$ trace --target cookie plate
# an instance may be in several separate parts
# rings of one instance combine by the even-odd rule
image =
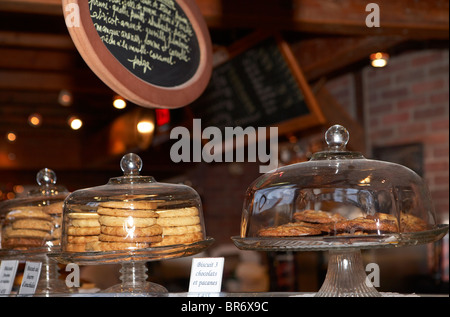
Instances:
[[[235,236],[231,238],[237,247],[242,250],[269,251],[323,251],[354,248],[363,249],[384,248],[393,247],[408,246],[424,244],[440,240],[448,233],[449,225],[438,225],[434,228],[430,230],[418,232],[375,235],[355,236],[324,236],[316,237],[312,236],[304,237],[285,237],[281,238],[267,237],[244,238]]]

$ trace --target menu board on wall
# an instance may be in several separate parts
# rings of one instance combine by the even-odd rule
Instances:
[[[214,68],[210,83],[203,94],[191,105],[194,116],[202,119],[202,126],[215,126],[220,128],[237,126],[246,127],[250,126],[254,127],[275,126],[279,127],[279,134],[296,131],[322,123],[324,120],[316,101],[287,43],[278,35],[269,36],[263,38],[258,34],[245,39],[238,44],[230,52],[230,58]]]
[[[112,89],[117,93],[141,106],[163,108],[174,108],[184,106],[196,99],[204,91],[211,75],[211,42],[207,28],[194,1],[183,0],[63,0],[63,7],[68,30],[78,50],[91,69]]]

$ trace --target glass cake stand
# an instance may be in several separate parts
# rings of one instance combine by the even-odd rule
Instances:
[[[64,264],[74,263],[80,265],[120,264],[121,264],[120,276],[121,283],[102,291],[106,293],[129,294],[139,295],[152,293],[161,294],[168,293],[167,289],[163,286],[153,282],[147,281],[148,277],[146,262],[177,258],[191,256],[199,253],[205,250],[216,241],[212,238],[208,237],[206,239],[193,243],[149,248],[134,250],[113,251],[71,252],[64,252],[54,253],[50,256],[57,262]]]
[[[433,229],[425,231],[408,233],[399,233],[375,235],[357,236],[332,236],[310,237],[286,237],[280,238],[266,237],[244,238],[236,236],[231,238],[235,245],[242,250],[265,251],[328,251],[329,255],[327,273],[324,282],[315,297],[380,297],[380,294],[368,280],[363,263],[361,254],[361,250],[366,249],[389,248],[420,245],[434,242],[443,238],[448,233],[449,225],[436,225]]]
[[[12,248],[0,248],[0,260],[17,260],[22,263],[28,262],[38,262],[42,263],[40,275],[35,294],[42,296],[49,296],[54,293],[73,293],[59,277],[59,269],[58,264],[50,260],[47,255],[60,251],[59,241],[55,240],[46,241],[44,238],[41,242],[41,246],[27,247],[21,250],[15,248],[24,246],[16,245]],[[31,190],[22,198],[17,198],[7,201],[2,202],[1,209],[6,210],[5,217],[9,209],[13,212],[16,207],[23,208],[29,207],[33,208],[52,205],[50,204],[62,202],[69,193],[65,187],[56,184],[57,179],[56,174],[52,169],[44,168],[39,171],[36,175],[36,180],[38,187]],[[57,219],[58,213],[52,212],[48,213],[53,216],[53,221],[59,226]],[[0,224],[0,226],[7,226],[6,222]],[[54,231],[59,228],[55,225]],[[4,216],[0,213],[0,219]]]
[[[245,250],[274,251],[329,251],[328,270],[323,284],[316,296],[381,296],[366,276],[362,260],[361,249],[393,248],[431,243],[440,239],[448,232],[448,225],[437,225],[437,219],[430,193],[423,179],[412,170],[399,164],[365,158],[362,153],[347,150],[346,146],[351,136],[344,126],[334,125],[326,131],[324,139],[328,146],[326,150],[314,153],[309,161],[283,166],[258,177],[247,189],[242,211],[240,237],[232,238],[237,247]],[[317,224],[323,223],[330,225],[318,229]],[[297,223],[296,228],[290,225]]]

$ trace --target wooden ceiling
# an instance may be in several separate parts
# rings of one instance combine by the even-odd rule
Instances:
[[[98,79],[86,65],[75,48],[67,31],[62,14],[61,0],[0,0],[0,171],[34,170],[44,167],[76,172],[87,168],[112,168],[117,171],[117,157],[109,157],[104,150],[107,146],[106,134],[111,123],[126,112],[135,111],[140,107],[132,105],[122,112],[110,106],[114,93]],[[208,25],[214,46],[229,45],[243,35],[257,29],[278,30],[284,34],[290,43],[307,78],[311,82],[355,69],[366,64],[368,55],[377,50],[389,50],[394,53],[406,48],[422,48],[437,44],[448,47],[449,27],[449,1],[383,0],[376,1],[380,8],[381,27],[368,28],[365,23],[367,15],[366,6],[368,1],[352,0],[191,0],[197,3]],[[143,154],[149,157],[150,164],[155,170],[176,173],[176,169],[168,163],[168,149],[161,145],[154,146]],[[68,129],[67,118],[72,114],[77,114],[84,119],[84,127],[79,132]],[[64,89],[72,91],[75,100],[71,107],[63,107],[58,102],[58,93]],[[43,124],[38,128],[27,125],[27,117],[34,112],[39,112],[43,118]],[[9,143],[4,136],[13,129],[18,137],[16,143]],[[174,111],[174,115],[181,123],[185,109]]]

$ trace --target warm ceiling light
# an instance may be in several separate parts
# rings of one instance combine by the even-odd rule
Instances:
[[[20,185],[15,185],[13,188],[14,192],[18,193],[19,194],[23,193],[24,191],[24,186]]]
[[[75,116],[73,116],[69,118],[68,122],[70,126],[73,130],[77,130],[81,128],[83,123],[82,124],[82,120]]]
[[[390,56],[386,53],[378,52],[370,55],[371,63],[372,66],[375,67],[385,67],[387,64],[389,57]]]
[[[40,114],[36,113],[32,114],[28,117],[28,122],[31,126],[36,127],[40,126],[42,122],[42,116]]]
[[[63,106],[69,106],[71,105],[73,101],[73,97],[70,91],[63,89],[65,90],[61,90],[58,97],[58,102]]]
[[[117,109],[124,109],[126,106],[127,105],[125,100],[121,97],[120,96],[116,96],[113,101],[113,106]]]
[[[17,138],[16,134],[13,132],[8,132],[6,136],[7,140],[10,142],[15,142]]]
[[[143,134],[144,133],[151,133],[153,132],[155,127],[153,122],[148,120],[142,120],[137,124],[137,128],[138,132]]]

